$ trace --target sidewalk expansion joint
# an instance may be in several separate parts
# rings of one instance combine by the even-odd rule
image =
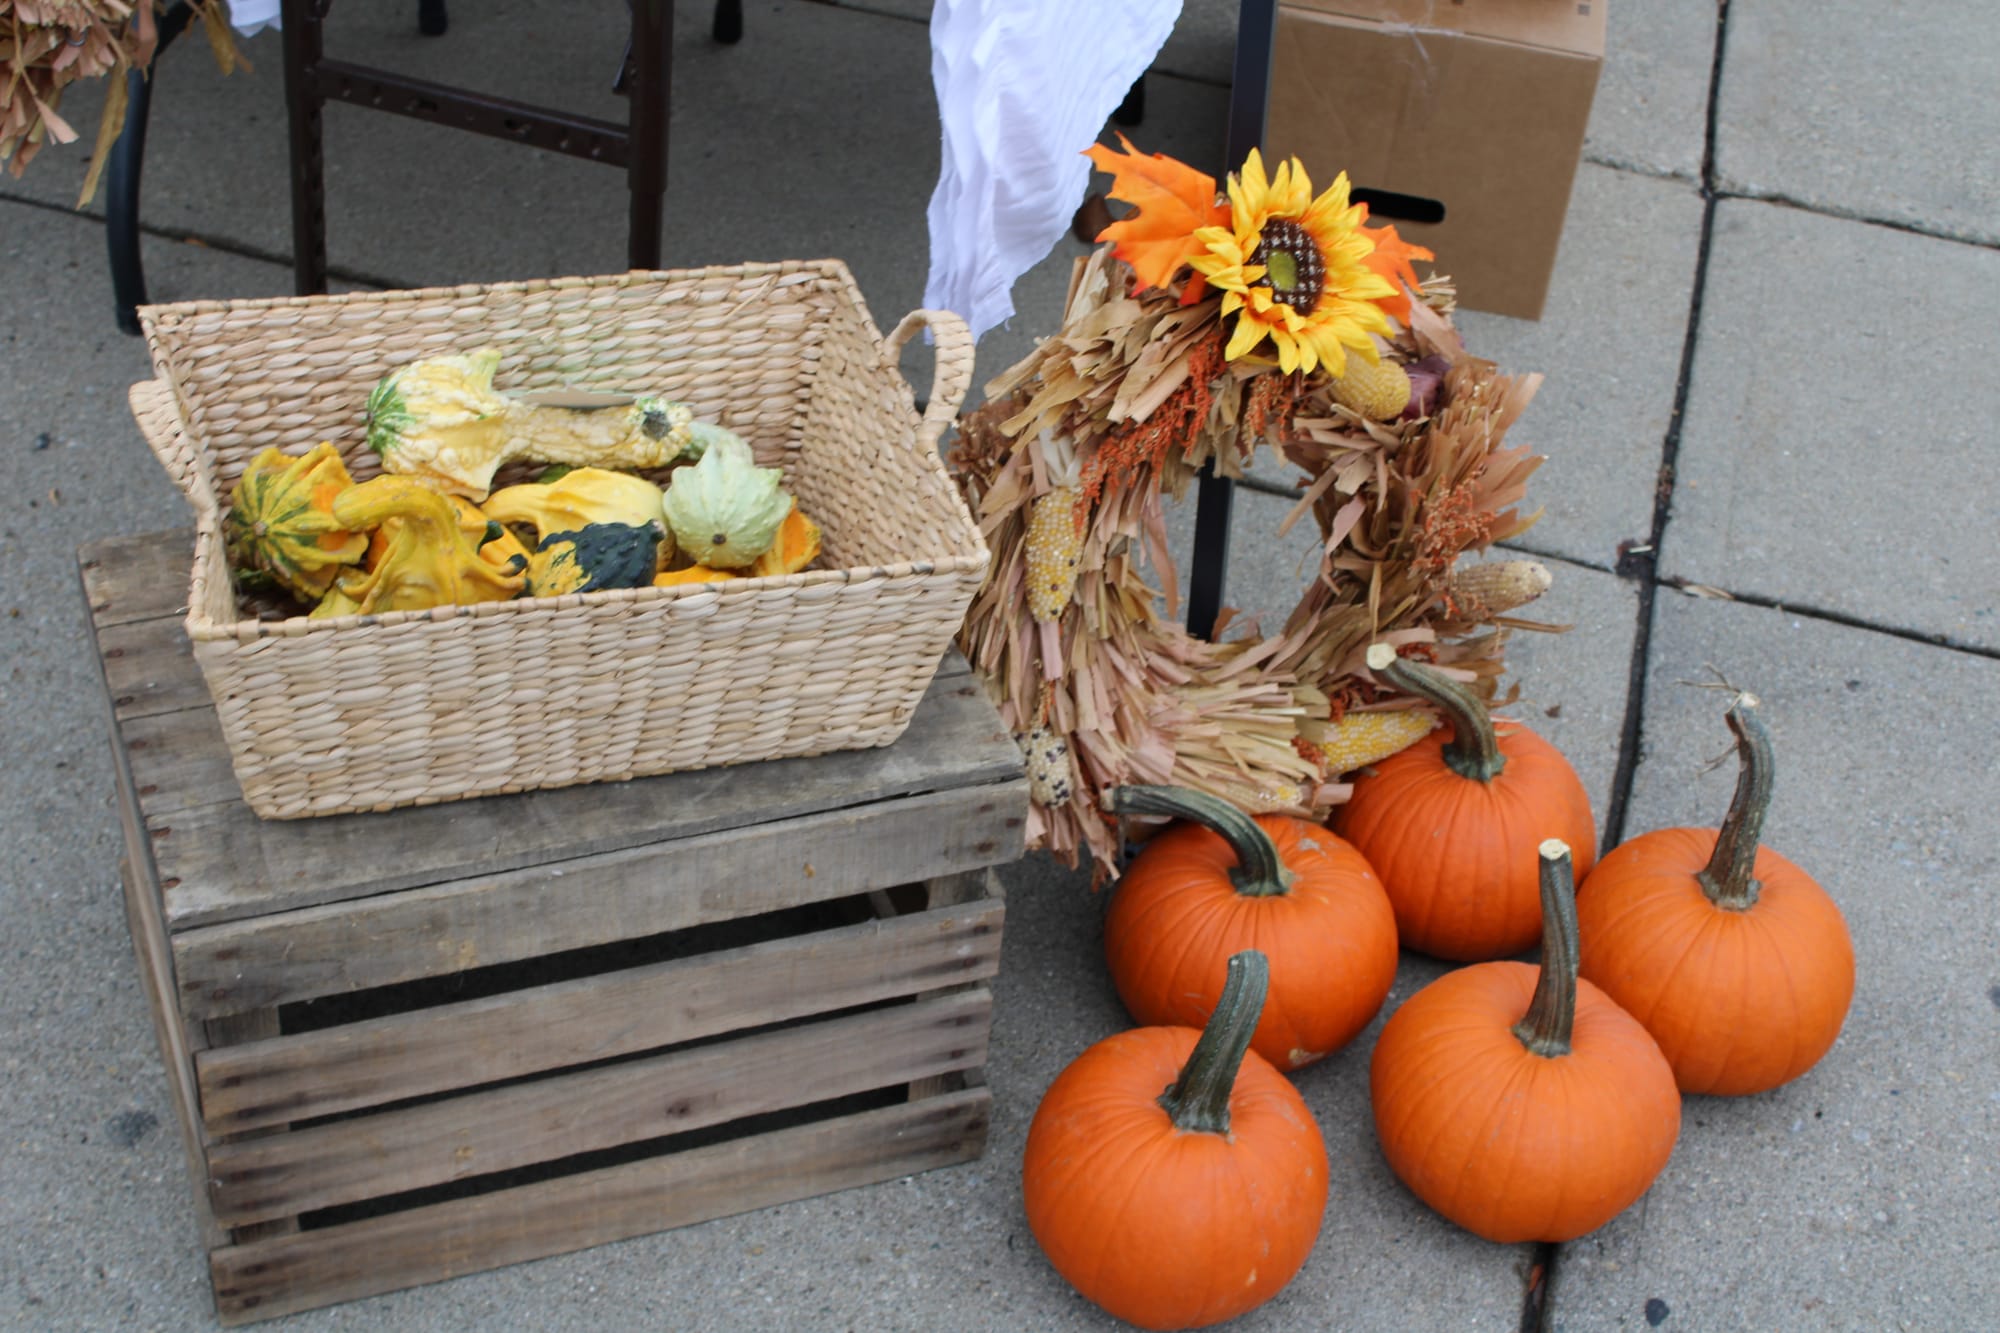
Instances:
[[[138,229],[142,235],[236,257],[274,264],[287,269],[294,268],[294,257],[231,238],[204,234],[183,229],[171,229],[141,221]],[[104,214],[0,190],[0,204],[16,204],[67,217],[99,227],[106,225]],[[395,279],[335,265],[328,268],[329,277],[360,287],[381,290],[404,289],[414,285]]]
[[[2000,648],[1957,638],[1947,633],[1894,626],[1868,620],[1850,613],[1757,594],[1707,587],[1682,578],[1669,576],[1655,579],[1656,586],[1688,596],[1728,601],[1870,633],[1879,634],[1923,645],[1985,658],[2000,659]]]
[[[1965,232],[1957,232],[1941,226],[1876,216],[1859,211],[1815,203],[1774,191],[1718,187],[1712,191],[1715,198],[1723,200],[1756,202],[1819,216],[1876,227],[1935,240],[1992,250],[2000,249],[2000,240]]]
[[[1678,455],[1689,397],[1713,244],[1717,206],[1717,136],[1721,88],[1732,0],[1718,0],[1706,109],[1700,187],[1703,206],[1687,321],[1670,419],[1662,444],[1650,532],[1642,550],[1633,548],[1622,553],[1618,572],[1635,574],[1640,589],[1629,667],[1626,706],[1610,797],[1604,812],[1602,850],[1623,842],[1638,762],[1643,749],[1648,664],[1659,584],[1659,550],[1670,521]],[[1520,1333],[1545,1333],[1555,1322],[1564,1246],[1555,1242],[1538,1248],[1537,1261],[1523,1295]]]

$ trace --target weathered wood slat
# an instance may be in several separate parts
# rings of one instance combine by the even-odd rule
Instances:
[[[669,851],[645,847],[331,905],[184,930],[172,939],[182,1007],[199,1016],[304,1000],[748,916],[862,892],[884,882],[912,882],[970,863],[1019,856],[1026,791],[1018,781],[812,815],[682,840]]]
[[[274,1006],[208,1020],[203,1024],[210,1049],[277,1037],[281,1031],[280,1015]],[[272,1236],[294,1233],[299,1229],[297,1217],[290,1212],[261,1219],[217,1219],[219,1223],[229,1228],[232,1240],[239,1244]],[[286,1128],[281,1125],[243,1132],[208,1148],[211,1165],[216,1151],[226,1151],[229,1144],[259,1139],[268,1145],[275,1138],[286,1134]],[[207,1184],[212,1206],[213,1184],[212,1175]]]
[[[114,538],[88,544],[79,550],[79,563],[88,607],[95,625],[99,628],[170,615],[185,616],[194,548],[193,528],[186,528]]]
[[[610,1168],[218,1251],[211,1256],[218,1309],[226,1324],[263,1319],[854,1187],[971,1159],[983,1150],[992,1098],[984,1088],[950,1094]]]
[[[262,821],[238,800],[146,818],[172,930],[663,842],[903,796],[1008,782],[1021,774],[1020,753],[998,724],[991,707],[969,681],[935,681],[904,737],[893,746],[414,808],[390,812],[286,821]],[[177,777],[151,777],[152,748],[133,754],[135,779],[166,791]]]
[[[201,1108],[210,1136],[341,1112],[450,1089],[475,1086],[575,1064],[671,1047],[687,1041],[991,977],[996,973],[1004,905],[990,901],[820,932],[207,1052],[195,1061]]]
[[[134,874],[129,858],[121,860],[120,868],[129,929],[133,941],[142,989],[145,993],[185,1151],[195,1205],[194,1210],[205,1249],[226,1244],[229,1238],[215,1217],[208,1201],[206,1161],[193,1070],[193,1058],[182,1022],[175,1009],[171,970],[156,898],[148,904],[152,891]]]
[[[212,707],[204,703],[199,707],[122,716],[118,725],[138,787],[148,828],[174,823],[173,817],[186,810],[242,802],[241,792]]]
[[[996,871],[991,866],[974,871],[960,872],[932,879],[925,884],[926,906],[933,911],[952,906],[979,901],[1004,901],[1004,891]],[[906,1094],[913,1101],[951,1091],[962,1076],[954,1071],[911,1080]],[[926,998],[964,992],[970,989],[964,985],[953,985],[928,993]]]
[[[124,719],[188,708],[210,708],[211,698],[193,662],[182,616],[168,615],[98,628],[97,642],[115,715]]]
[[[984,1062],[990,1021],[991,992],[981,990],[883,1009],[374,1115],[347,1119],[267,1138],[219,1145],[210,1151],[211,1197],[223,1224],[239,1226],[664,1136],[966,1069]]]

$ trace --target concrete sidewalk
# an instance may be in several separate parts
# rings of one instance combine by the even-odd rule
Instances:
[[[1386,1170],[1366,1111],[1369,1034],[1297,1080],[1328,1136],[1334,1189],[1320,1246],[1296,1281],[1242,1329],[1517,1329],[1527,1313],[1556,1329],[1992,1329],[2000,1316],[2000,860],[1988,839],[2000,800],[2000,501],[1994,332],[2000,320],[2000,9],[1966,0],[1907,7],[1822,0],[1621,0],[1552,298],[1540,324],[1463,315],[1475,351],[1549,379],[1521,430],[1551,456],[1530,492],[1548,514],[1521,544],[1557,570],[1545,617],[1576,630],[1515,640],[1521,715],[1573,757],[1611,842],[1655,826],[1714,823],[1732,783],[1716,696],[1686,686],[1716,669],[1763,698],[1782,768],[1767,838],[1821,880],[1845,911],[1858,950],[1858,989],[1843,1038],[1811,1074],[1763,1097],[1689,1099],[1677,1154],[1645,1201],[1599,1232],[1549,1254],[1483,1243],[1430,1214]],[[213,1327],[177,1132],[125,935],[106,737],[71,553],[84,539],[180,525],[188,514],[128,420],[123,389],[149,373],[144,347],[113,326],[100,216],[71,211],[83,154],[51,149],[20,180],[0,179],[0,555],[6,763],[0,766],[0,886],[9,995],[0,1035],[11,1158],[0,1206],[0,1326],[34,1328]],[[1099,911],[1085,880],[1036,857],[1013,867],[990,1074],[996,1102],[988,1156],[967,1166],[296,1317],[298,1328],[1051,1329],[1115,1327],[1048,1269],[1021,1216],[1018,1157],[1038,1096],[1071,1056],[1126,1022],[1101,965]],[[920,302],[926,263],[924,207],[938,167],[924,0],[761,0],[740,47],[714,46],[701,2],[679,7],[666,251],[672,265],[836,255],[849,261],[881,326]],[[625,196],[617,172],[339,106],[327,114],[331,257],[344,283],[403,286],[610,271],[623,267]],[[192,39],[164,62],[147,165],[148,275],[156,301],[289,292],[284,115],[275,38],[247,44],[256,72],[222,80]],[[623,6],[459,5],[443,40],[418,38],[407,0],[349,0],[333,13],[338,50],[612,118]],[[1141,146],[1204,164],[1220,159],[1234,0],[1193,0],[1152,81]],[[1285,499],[1240,491],[1230,600],[1279,614],[1297,597],[1299,542],[1274,537]],[[1005,369],[1051,326],[1077,245],[1067,239],[1017,289],[1018,319],[980,344],[978,380]],[[1391,1007],[1441,970],[1407,956]],[[63,108],[83,129],[96,114],[81,96]]]

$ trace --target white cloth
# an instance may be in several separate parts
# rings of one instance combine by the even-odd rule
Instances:
[[[1012,316],[1012,283],[1047,254],[1083,199],[1091,165],[1081,152],[1093,143],[1110,115],[1165,42],[1182,7],[1177,0],[936,0],[931,21],[934,79],[942,127],[941,176],[929,205],[930,261],[925,306],[952,310],[966,318],[975,337]]]
[[[280,0],[229,0],[228,9],[231,26],[242,36],[251,36],[268,26],[273,29],[281,28]]]

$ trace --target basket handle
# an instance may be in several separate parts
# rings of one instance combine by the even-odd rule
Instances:
[[[883,366],[896,371],[903,346],[918,328],[927,327],[933,335],[936,357],[933,382],[919,430],[919,437],[925,446],[934,451],[945,430],[954,423],[971,382],[974,363],[974,340],[965,321],[953,311],[938,309],[912,310],[884,339]]]
[[[171,388],[164,380],[155,379],[132,384],[127,396],[132,412],[144,439],[173,482],[182,492],[199,517],[219,520],[220,511],[211,481],[193,448],[188,444]]]

